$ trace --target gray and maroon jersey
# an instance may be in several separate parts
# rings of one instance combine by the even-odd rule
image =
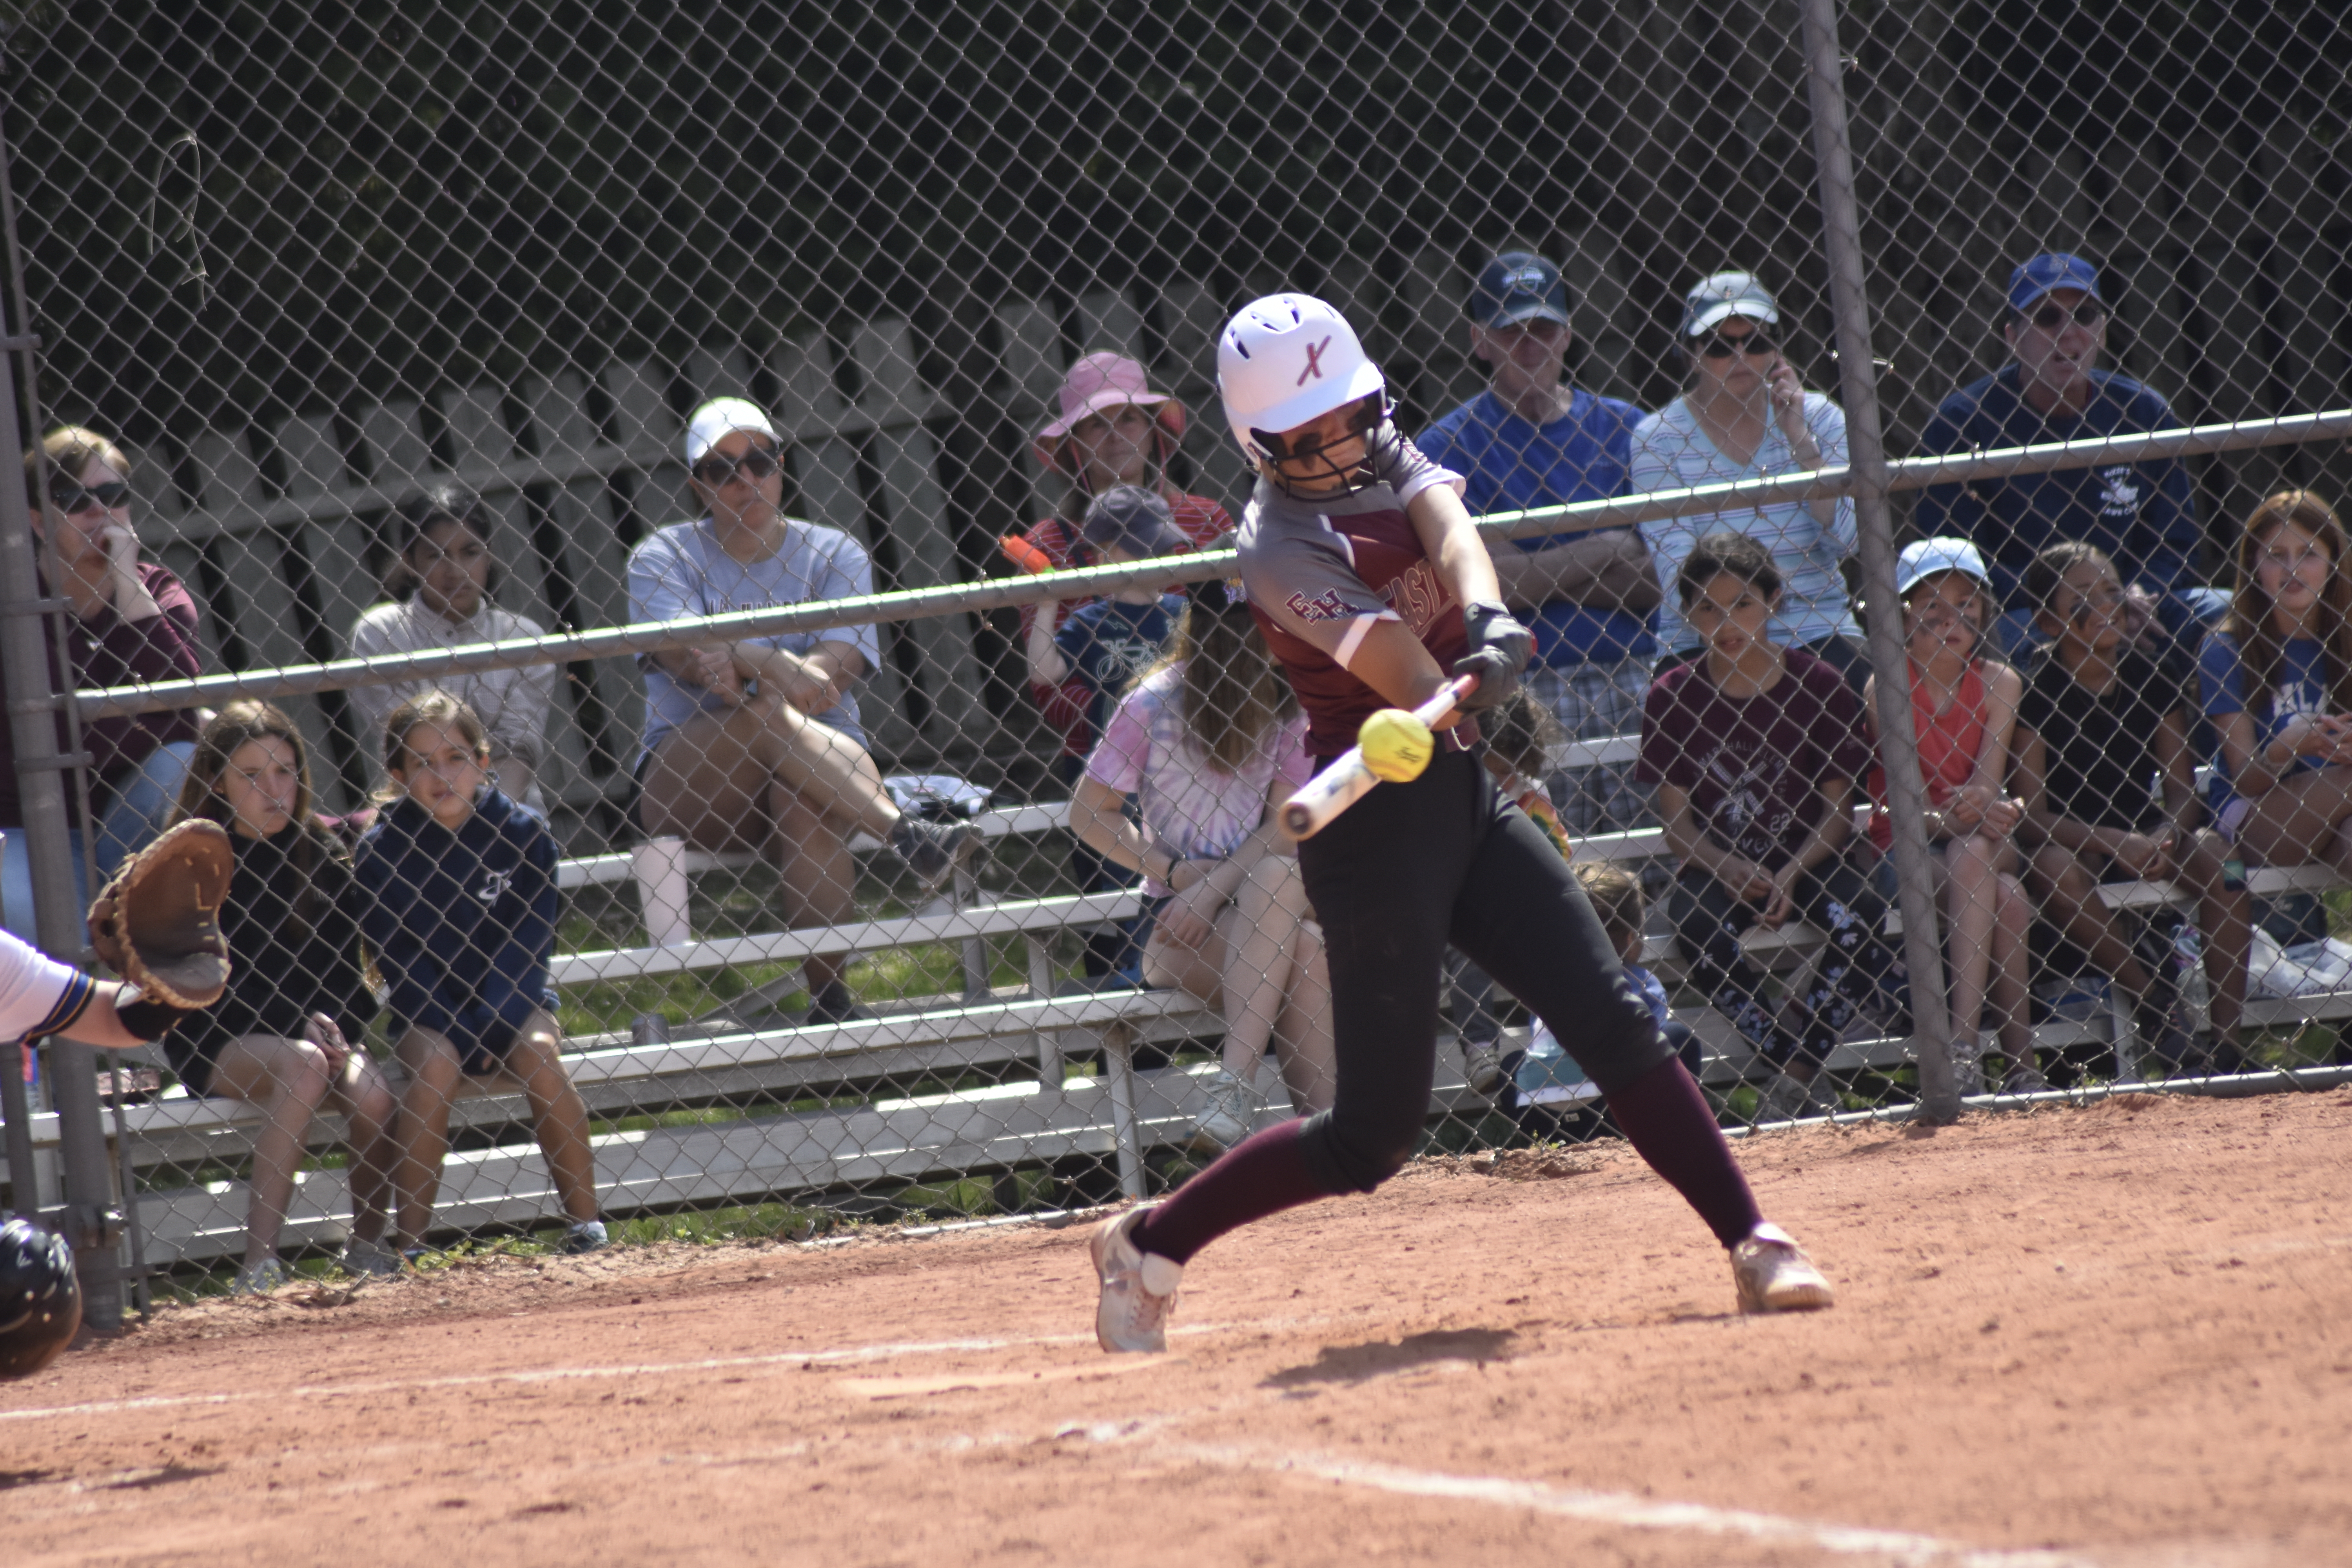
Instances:
[[[1460,605],[1437,574],[1404,510],[1410,499],[1435,484],[1463,485],[1462,478],[1429,460],[1391,426],[1384,424],[1372,440],[1379,482],[1352,495],[1305,500],[1291,497],[1261,478],[1237,530],[1239,564],[1250,605],[1274,655],[1283,666],[1309,722],[1308,748],[1319,757],[1335,756],[1354,746],[1362,720],[1391,703],[1348,671],[1365,636],[1381,620],[1401,621],[1421,639],[1442,668],[1447,669],[1468,650]],[[1475,740],[1475,730],[1466,719],[1450,731],[1457,746]]]

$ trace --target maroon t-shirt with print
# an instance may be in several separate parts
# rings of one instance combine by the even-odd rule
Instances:
[[[1646,695],[1636,779],[1686,791],[1696,819],[1714,841],[1772,870],[1798,850],[1821,819],[1825,804],[1820,787],[1823,779],[1860,780],[1874,760],[1859,700],[1834,666],[1800,648],[1788,648],[1782,676],[1769,690],[1752,698],[1729,698],[1709,679],[1705,654],[1658,677]]]

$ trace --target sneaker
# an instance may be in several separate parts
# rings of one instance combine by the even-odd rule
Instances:
[[[1166,1350],[1166,1323],[1173,1310],[1183,1266],[1159,1255],[1142,1253],[1132,1239],[1132,1233],[1153,1205],[1145,1205],[1099,1225],[1090,1237],[1089,1250],[1101,1285],[1096,1331],[1102,1350],[1112,1352],[1153,1352]]]
[[[602,1249],[609,1244],[606,1226],[600,1219],[569,1224],[561,1250],[567,1255],[583,1254]]]
[[[1762,1223],[1731,1253],[1739,1310],[1745,1313],[1766,1313],[1821,1310],[1833,1305],[1833,1292],[1827,1280],[1791,1237],[1776,1225]]]
[[[1955,1052],[1952,1063],[1952,1072],[1957,1091],[1963,1098],[1980,1097],[1988,1092],[1988,1084],[1981,1057],[1974,1054],[1963,1055]]]
[[[845,982],[835,979],[817,988],[813,994],[805,1022],[810,1026],[834,1025],[872,1019],[875,1016],[857,1003]]]
[[[1461,1048],[1468,1087],[1476,1094],[1491,1098],[1502,1088],[1507,1077],[1497,1045],[1492,1041],[1465,1041]]]
[[[348,1240],[338,1260],[344,1272],[359,1277],[384,1277],[396,1275],[401,1271],[403,1260],[399,1251],[381,1241],[354,1237]]]
[[[280,1259],[273,1256],[254,1263],[243,1265],[237,1270],[232,1284],[231,1294],[236,1296],[266,1295],[289,1282],[292,1277],[290,1268]]]
[[[2053,1087],[2044,1074],[2029,1060],[2016,1063],[2010,1068],[2002,1079],[2001,1093],[2012,1096],[2052,1092]]]
[[[1760,1122],[1787,1121],[1834,1114],[1838,1108],[1834,1097],[1820,1074],[1810,1079],[1802,1079],[1784,1071],[1777,1075],[1766,1089],[1759,1103],[1757,1120]]]
[[[968,822],[944,823],[927,820],[903,814],[889,831],[888,844],[927,886],[941,882],[957,865],[968,859],[980,840],[979,829]]]
[[[1234,1076],[1230,1071],[1221,1068],[1206,1087],[1213,1104],[1196,1124],[1198,1136],[1228,1150],[1249,1136],[1263,1105],[1254,1087]]]

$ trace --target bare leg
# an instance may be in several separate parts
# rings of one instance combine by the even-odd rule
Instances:
[[[770,816],[776,826],[770,840],[776,855],[780,878],[790,903],[788,921],[792,927],[835,925],[846,921],[854,912],[856,868],[847,846],[850,826],[816,809],[814,805],[779,784],[769,791]],[[848,957],[845,953],[812,956],[803,963],[803,972],[812,994],[841,976]]]
[[[2153,981],[2119,930],[2116,915],[2103,900],[2090,869],[2074,852],[2049,843],[2034,852],[2028,881],[2041,900],[2045,917],[2088,953],[2094,965],[2135,996],[2144,996]]]
[[[2241,1046],[2251,941],[2252,894],[2242,885],[2234,890],[2225,887],[2228,846],[2211,830],[2200,830],[2194,835],[2181,863],[2179,880],[2198,895],[2198,923],[2204,943],[2203,962],[2209,985],[2212,1026],[2217,1041],[2230,1047]]]
[[[2352,768],[2329,767],[2284,778],[2258,798],[2240,832],[2240,841],[2266,866],[2292,867],[2322,862],[2352,878],[2352,835],[2344,831],[2352,817]]]
[[[658,744],[644,782],[646,819],[650,832],[681,834],[707,849],[741,839],[741,826],[764,805],[770,787],[780,784],[823,812],[878,837],[886,837],[899,816],[866,752],[848,738],[782,704],[761,699],[719,714],[699,714]]]
[[[330,1076],[324,1053],[309,1041],[273,1036],[242,1036],[223,1047],[212,1078],[215,1089],[255,1104],[264,1111],[268,1121],[255,1139],[250,1163],[248,1221],[245,1263],[254,1265],[275,1255],[311,1118],[330,1090]]]
[[[566,1215],[576,1223],[597,1218],[597,1207],[588,1114],[583,1102],[560,1060],[561,1031],[553,1019],[542,1011],[533,1014],[505,1058],[508,1071],[521,1081],[532,1114],[537,1137]]]
[[[1308,906],[1296,860],[1268,853],[1251,865],[1232,905],[1217,923],[1226,949],[1220,1003],[1226,1020],[1224,1059],[1229,1071],[1246,1079],[1253,1075],[1277,1026],[1295,979],[1293,950]]]
[[[1303,1116],[1330,1108],[1336,1096],[1337,1072],[1328,967],[1319,933],[1311,923],[1302,922],[1293,950],[1293,980],[1276,1033],[1277,1057],[1294,1109]]]
[[[353,1235],[362,1240],[376,1241],[383,1237],[391,1216],[394,1178],[399,1151],[396,1134],[397,1100],[381,1069],[361,1051],[353,1050],[329,1089],[348,1121],[351,1152],[350,1185],[353,1205]]]
[[[2032,916],[2032,905],[2018,877],[2005,871],[1998,877],[1997,917],[1991,938],[1990,1005],[2002,1053],[2011,1068],[2035,1068],[2033,1037],[2029,1010],[2030,986],[2029,935]]]
[[[1951,979],[1951,1015],[1953,1032],[1971,1057],[1979,1055],[1983,1022],[1984,1002],[1999,909],[1998,864],[2008,846],[1979,834],[1969,834],[1948,841],[1943,858],[1948,964]]]
[[[699,714],[659,744],[646,771],[641,811],[649,833],[677,835],[709,851],[740,846],[774,854],[791,907],[788,917],[793,926],[838,924],[853,908],[856,871],[845,840],[859,828],[885,837],[899,816],[869,755],[851,739],[781,704],[754,702],[718,714]],[[845,955],[819,955],[805,962],[803,970],[812,992],[840,977]]]
[[[447,1128],[451,1099],[463,1073],[460,1059],[450,1040],[436,1031],[411,1028],[394,1047],[410,1079],[402,1100],[399,1121],[402,1147],[396,1183],[399,1207],[397,1235],[401,1246],[419,1245],[429,1227],[447,1147]]]

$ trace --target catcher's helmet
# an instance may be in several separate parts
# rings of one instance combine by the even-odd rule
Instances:
[[[0,1227],[0,1379],[16,1379],[37,1373],[59,1353],[73,1337],[81,1321],[81,1300],[72,1251],[64,1240],[21,1219],[11,1219]]]
[[[1235,438],[1251,462],[1309,454],[1289,450],[1278,437],[1345,405],[1367,401],[1367,434],[1386,416],[1384,377],[1368,358],[1355,331],[1336,307],[1308,295],[1285,293],[1263,298],[1242,308],[1218,340],[1218,380],[1225,412]]]

